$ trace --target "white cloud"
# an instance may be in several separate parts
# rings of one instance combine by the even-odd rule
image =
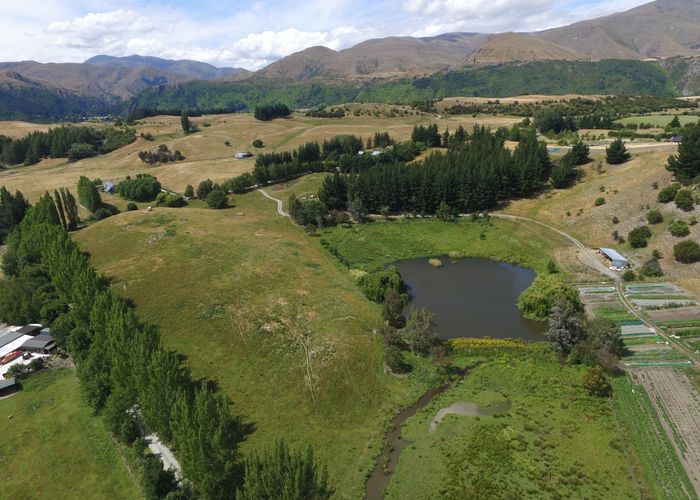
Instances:
[[[128,36],[153,32],[161,27],[150,19],[141,15],[137,11],[120,9],[111,12],[93,13],[69,21],[51,22],[48,26],[46,32],[57,35],[57,44],[71,48],[94,48],[102,46],[112,46],[125,44]]]

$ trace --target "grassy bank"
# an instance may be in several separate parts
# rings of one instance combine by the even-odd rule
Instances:
[[[94,417],[89,407],[83,402],[76,376],[72,370],[66,368],[45,371],[22,382],[23,389],[14,395],[0,401],[0,419],[3,423],[0,444],[0,461],[2,472],[0,498],[60,498],[125,499],[141,497],[138,487],[128,471],[101,419]]]
[[[159,326],[165,346],[182,354],[195,377],[211,378],[234,400],[235,408],[257,428],[244,446],[244,452],[266,447],[282,436],[294,449],[311,445],[321,461],[329,466],[330,479],[340,498],[357,498],[382,443],[384,426],[397,409],[412,403],[429,385],[417,376],[401,379],[384,373],[381,342],[371,331],[381,323],[380,309],[363,298],[351,277],[301,229],[276,214],[275,204],[256,192],[234,197],[235,208],[224,210],[189,208],[131,212],[101,221],[74,235],[82,248],[90,253],[92,263],[113,280],[113,289],[133,300],[140,317]]]
[[[335,251],[347,262],[350,267],[370,271],[402,259],[418,257],[431,257],[457,252],[466,257],[479,258],[503,261],[534,269],[538,273],[546,272],[547,263],[553,258],[555,251],[563,245],[556,235],[544,232],[534,237],[531,229],[517,222],[493,219],[489,222],[461,219],[457,222],[445,222],[437,220],[382,220],[348,228],[338,227],[325,230],[320,238],[326,241],[331,252]]]
[[[403,452],[395,475],[388,491],[388,498],[435,498],[441,496],[456,498],[631,498],[638,495],[615,423],[615,417],[608,400],[589,396],[581,386],[582,367],[560,366],[547,345],[540,343],[516,346],[463,346],[457,343],[457,357],[466,356],[469,361],[480,358],[483,362],[462,381],[445,392],[406,423],[401,435],[411,443]],[[451,414],[445,415],[433,433],[428,430],[438,410],[458,402],[470,402],[482,407],[510,402],[510,409],[490,416],[477,417]]]

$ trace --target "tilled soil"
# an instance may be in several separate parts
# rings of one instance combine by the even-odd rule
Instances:
[[[649,367],[631,370],[632,374],[648,393],[660,421],[675,449],[684,468],[697,493],[700,494],[700,396],[690,382],[685,374],[669,367]]]

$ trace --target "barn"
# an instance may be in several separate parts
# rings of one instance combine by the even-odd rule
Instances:
[[[601,247],[599,250],[605,259],[611,263],[611,267],[622,269],[631,267],[627,259],[614,249]]]
[[[43,333],[24,342],[20,348],[22,351],[40,354],[50,354],[56,347],[56,343],[49,333]]]

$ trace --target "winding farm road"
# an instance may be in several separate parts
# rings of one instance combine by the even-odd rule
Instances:
[[[518,221],[537,224],[557,233],[570,241],[581,251],[582,257],[582,263],[600,273],[617,281],[619,280],[619,276],[599,261],[582,242],[575,238],[571,235],[560,230],[554,227],[536,220],[524,217],[514,215],[495,213],[488,214],[495,218]]]
[[[283,202],[280,200],[271,196],[261,188],[258,188],[257,191],[259,191],[262,195],[271,200],[276,202],[277,204],[277,211],[279,215],[285,217],[289,217],[289,214],[284,211],[283,208]]]

